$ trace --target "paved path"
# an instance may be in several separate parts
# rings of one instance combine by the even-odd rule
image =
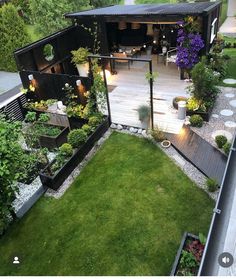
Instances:
[[[226,165],[227,157],[214,147],[195,133],[188,127],[185,127],[180,134],[167,134],[167,138],[171,141],[172,145],[188,160],[203,173],[208,177],[216,179],[220,185],[221,184]]]
[[[220,33],[226,36],[232,37],[236,37],[236,17],[235,19],[236,11],[236,1],[234,0],[228,0],[228,5],[227,18],[220,28],[219,33]]]

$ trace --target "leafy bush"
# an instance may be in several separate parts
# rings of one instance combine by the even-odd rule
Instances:
[[[68,135],[68,143],[72,145],[73,148],[79,148],[84,142],[85,144],[86,138],[87,140],[87,135],[85,131],[82,129],[75,129],[71,131]]]
[[[31,122],[32,123],[36,121],[36,112],[27,112],[26,116],[25,117],[25,121],[27,122]]]
[[[160,142],[166,139],[166,138],[163,132],[157,127],[155,127],[151,132],[152,137],[156,140],[154,141]]]
[[[39,122],[44,122],[44,123],[49,121],[50,117],[49,114],[45,113],[41,113],[38,119]]]
[[[219,135],[215,137],[215,141],[218,147],[218,148],[222,148],[227,142],[227,138],[223,135]]]
[[[100,116],[92,116],[89,118],[88,125],[91,126],[93,128],[95,128],[101,123],[102,119]]]
[[[181,268],[196,268],[194,267],[198,266],[198,264],[196,260],[196,259],[193,254],[184,250],[182,252],[181,261],[180,259],[180,264]]]
[[[196,114],[191,116],[189,121],[190,121],[191,126],[196,127],[202,127],[203,123],[203,120],[201,116]]]
[[[68,157],[72,156],[73,152],[73,148],[72,148],[71,144],[67,143],[63,143],[65,144],[61,144],[63,145],[59,147],[59,151],[61,155],[61,156]]]
[[[84,124],[82,127],[82,128],[88,136],[89,133],[90,134],[93,129],[92,127],[87,124]]]
[[[215,192],[218,188],[219,187],[218,183],[215,179],[209,178],[206,180],[207,187],[209,192]]]
[[[227,156],[229,154],[231,146],[231,143],[228,142],[223,145],[223,150]]]
[[[87,58],[89,54],[89,52],[87,48],[80,47],[78,50],[75,50],[71,51],[72,56],[72,60],[71,60],[75,65],[76,67],[76,64],[83,64],[87,62]]]
[[[15,60],[13,54],[15,50],[24,46],[30,43],[30,38],[27,32],[23,19],[19,16],[16,8],[10,3],[6,4],[8,5],[3,5],[0,9],[0,31],[1,35],[0,38],[0,70],[3,70],[13,72],[17,71]]]

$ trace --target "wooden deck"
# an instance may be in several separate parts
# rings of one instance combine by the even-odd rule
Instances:
[[[220,185],[221,183],[226,165],[227,157],[218,150],[195,133],[188,127],[183,127],[181,133],[177,135],[173,134],[166,134],[167,138],[171,141],[172,145],[188,160],[194,165],[203,173],[208,177],[213,178],[217,180]]]
[[[116,67],[117,75],[114,75],[108,78],[108,83],[111,89],[109,95],[111,110],[112,122],[137,127],[140,127],[137,110],[140,105],[151,103],[150,102],[149,82],[145,79],[145,75],[148,71],[148,64],[146,63],[134,61],[131,65],[130,71],[126,65],[117,65]],[[174,97],[179,95],[186,96],[186,91],[185,89],[188,84],[184,81],[181,81],[179,77],[179,72],[176,66],[172,62],[166,67],[163,62],[158,62],[157,55],[152,55],[153,65],[153,71],[157,71],[159,75],[154,85],[154,96],[153,100],[154,104],[154,124],[165,131],[178,133],[184,122],[177,119],[177,111],[172,108],[172,101]],[[142,58],[147,58],[147,56],[142,55]]]

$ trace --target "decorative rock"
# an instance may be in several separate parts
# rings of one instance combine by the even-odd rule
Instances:
[[[147,135],[146,130],[143,130],[142,133],[143,136],[146,137],[147,137]]]
[[[226,98],[233,98],[234,96],[234,94],[232,93],[228,93],[224,95]]]
[[[122,125],[118,124],[117,127],[118,130],[122,130],[123,129]]]
[[[136,133],[137,131],[137,129],[133,127],[132,127],[128,130],[132,133]]]
[[[212,117],[215,118],[219,118],[219,115],[217,114],[212,114]]]
[[[229,116],[233,115],[233,111],[226,109],[222,110],[221,109],[220,114],[224,116]]]
[[[219,135],[223,135],[228,139],[226,140],[231,141],[233,137],[231,133],[225,130],[216,130],[216,131],[212,133],[212,138],[216,139],[214,138]]]
[[[236,84],[236,80],[235,79],[227,78],[229,79],[225,79],[222,81],[226,84]]]
[[[236,107],[236,100],[234,99],[233,101],[232,99],[229,103],[231,106]]]
[[[138,129],[138,134],[142,134],[142,129]]]
[[[227,121],[224,123],[226,127],[231,128],[235,128],[236,126],[236,122],[232,121]]]
[[[115,129],[117,128],[117,125],[113,123],[110,125],[110,128]]]

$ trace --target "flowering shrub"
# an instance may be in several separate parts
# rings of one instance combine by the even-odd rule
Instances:
[[[200,34],[193,30],[195,29],[190,27],[193,23],[193,19],[192,18],[188,18],[185,22],[182,21],[178,23],[180,27],[178,31],[177,42],[178,43],[177,50],[177,56],[176,63],[179,68],[184,69],[190,70],[195,64],[199,62],[199,51],[204,47],[204,43],[202,39]]]

